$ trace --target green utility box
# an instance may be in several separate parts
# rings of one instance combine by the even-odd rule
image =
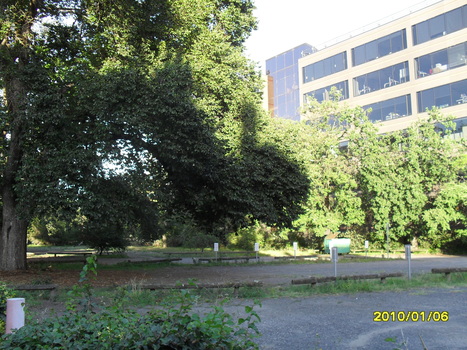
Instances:
[[[341,254],[346,254],[350,253],[350,249],[351,239],[345,238],[335,238],[333,239],[325,239],[324,242],[324,250],[325,254],[330,254],[330,246],[333,247],[337,247],[338,249],[338,253]]]

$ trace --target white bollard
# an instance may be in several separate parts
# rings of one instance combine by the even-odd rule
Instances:
[[[25,317],[24,308],[25,298],[11,298],[7,299],[6,316],[6,333],[12,333],[12,329],[18,329],[24,326],[25,322]]]

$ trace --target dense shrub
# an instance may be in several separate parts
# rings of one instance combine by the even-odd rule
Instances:
[[[80,227],[70,222],[52,217],[41,217],[43,218],[36,217],[32,221],[28,231],[28,239],[32,244],[41,245],[74,245],[80,243]]]
[[[203,250],[208,247],[212,247],[215,242],[219,242],[219,238],[205,232],[197,226],[194,220],[187,214],[183,213],[184,214],[175,214],[166,220],[165,226],[166,234],[166,244],[171,247],[197,248]]]
[[[96,249],[99,255],[103,253],[112,251],[121,252],[125,251],[128,245],[128,241],[126,231],[124,227],[117,223],[108,224],[104,223],[102,224],[87,224],[83,229],[80,236],[83,244],[93,249]]]
[[[283,248],[288,244],[287,235],[288,230],[280,230],[275,227],[270,227],[259,222],[256,222],[248,227],[242,228],[233,233],[229,234],[227,238],[229,248],[245,250],[254,250],[254,243],[259,243],[260,247],[265,248]]]

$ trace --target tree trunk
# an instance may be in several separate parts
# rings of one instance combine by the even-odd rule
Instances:
[[[23,153],[21,148],[22,120],[19,113],[15,113],[16,119],[13,119],[15,126],[11,132],[7,159],[3,174],[2,199],[3,200],[2,227],[0,239],[0,270],[9,271],[27,268],[26,256],[27,234],[28,222],[20,217],[17,197],[15,193],[15,189],[17,174],[20,166]],[[8,81],[5,88],[9,110],[15,112],[19,105],[18,101],[24,99],[22,84],[14,78],[13,81]]]
[[[25,74],[25,69],[29,61],[29,41],[33,17],[30,21],[18,27],[22,29],[16,32],[15,42],[10,44],[2,43],[1,48],[4,52],[0,66],[3,71],[4,94],[6,102],[8,120],[7,124],[10,129],[3,131],[7,151],[2,155],[6,161],[2,176],[1,200],[3,201],[2,226],[0,240],[0,270],[9,271],[27,268],[26,253],[28,222],[20,217],[18,200],[15,190],[18,179],[18,172],[21,166],[23,155],[22,142],[24,125],[24,121],[27,116],[28,102],[27,103],[28,89],[21,76]],[[35,13],[35,7],[31,5],[31,15]]]
[[[7,190],[3,192],[3,218],[0,245],[0,270],[6,271],[23,270],[27,268],[26,254],[27,232],[28,224],[26,220],[22,220],[18,217],[15,202],[11,203],[11,198],[7,198],[5,197]]]

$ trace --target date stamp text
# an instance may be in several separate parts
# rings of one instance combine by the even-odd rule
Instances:
[[[449,319],[449,311],[373,311],[373,322],[420,322],[447,322]]]

